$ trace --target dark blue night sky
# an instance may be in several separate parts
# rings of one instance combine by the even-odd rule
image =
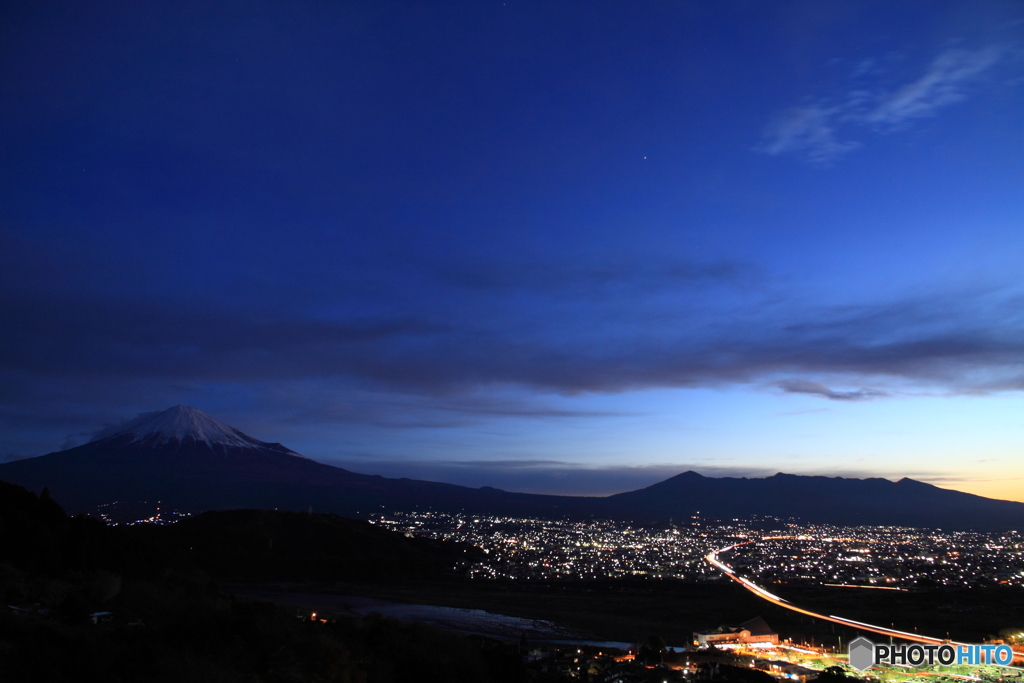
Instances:
[[[293,2],[23,3],[5,7],[0,31],[0,459],[26,458],[84,442],[102,426],[181,403],[196,406],[250,434],[357,471],[544,492],[605,493],[639,487],[691,467],[708,475],[794,473],[906,476],[988,495],[1024,500],[1024,285],[1024,7],[1018,2]]]

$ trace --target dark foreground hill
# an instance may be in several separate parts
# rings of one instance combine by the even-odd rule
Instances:
[[[114,433],[73,449],[0,465],[0,478],[40,492],[45,486],[72,511],[95,513],[100,505],[145,502],[189,512],[247,508],[331,512],[350,517],[365,517],[377,512],[424,510],[535,517],[600,517],[652,523],[682,520],[699,513],[703,519],[728,519],[758,515],[816,523],[919,526],[958,529],[1024,529],[1024,503],[1001,501],[945,489],[909,479],[897,481],[778,474],[765,478],[707,478],[691,471],[643,489],[606,497],[574,497],[512,493],[488,487],[478,489],[441,483],[358,474],[307,459],[279,444],[259,441],[193,408],[179,406],[135,420]]]
[[[315,514],[279,511],[235,510],[208,512],[176,523],[157,532],[161,540],[212,575],[229,581],[250,581],[257,580],[382,582],[398,580],[442,579],[452,574],[457,564],[476,557],[481,552],[473,547],[422,538],[412,538],[357,520],[347,519],[331,514]]]
[[[0,681],[151,681],[157,683],[188,681],[249,682],[324,681],[382,683],[397,681],[509,683],[560,679],[533,676],[524,668],[517,646],[377,617],[341,616],[327,623],[296,618],[295,610],[221,594],[213,577],[238,575],[241,561],[265,561],[271,576],[294,579],[311,573],[300,566],[321,564],[329,572],[367,552],[369,566],[386,559],[400,572],[425,559],[427,575],[447,550],[358,522],[290,513],[215,513],[173,527],[113,528],[86,517],[69,518],[54,500],[0,482]],[[290,532],[300,539],[338,542],[342,549],[325,557],[285,543],[256,552],[250,547],[255,540],[280,540]],[[188,542],[203,545],[194,553],[182,553]],[[213,551],[218,538],[224,547]]]
[[[47,493],[40,497],[16,485],[0,482],[0,562],[17,570],[36,574],[57,575],[67,572],[115,572],[119,575],[140,576],[169,571],[202,572],[221,581],[250,580],[383,582],[397,580],[442,580],[452,575],[455,566],[480,552],[474,548],[453,543],[405,536],[363,521],[343,518],[336,515],[257,510],[212,511],[165,526],[110,527],[87,516],[69,517]]]

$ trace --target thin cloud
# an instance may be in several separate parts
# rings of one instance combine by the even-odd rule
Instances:
[[[703,466],[690,463],[668,463],[631,466],[619,465],[606,466],[576,462],[536,459],[481,461],[410,461],[366,458],[330,461],[330,463],[360,473],[448,482],[471,487],[490,486],[513,492],[585,496],[604,496],[645,488],[687,471],[696,471],[708,477],[765,477],[774,474],[774,470],[749,467]]]
[[[470,460],[448,461],[437,461],[437,465],[467,468],[474,468],[483,470],[532,469],[538,468],[543,469],[557,467],[574,469],[580,466],[576,464],[560,460],[530,459],[521,459],[517,460],[505,459],[503,460]]]
[[[964,491],[973,484],[997,482],[1020,481],[1021,477],[1008,476],[1004,474],[994,476],[972,475],[968,474],[962,475],[919,473],[908,473],[905,477],[943,488],[950,488],[955,490]]]
[[[817,105],[811,105],[788,109],[764,130],[762,143],[755,149],[773,156],[788,153],[805,153],[809,160],[816,163],[823,163],[832,161],[860,146],[859,142],[849,141],[841,142],[836,137],[835,128],[841,108],[827,108]]]
[[[997,45],[977,50],[951,49],[938,55],[921,76],[896,88],[868,89],[861,87],[852,89],[837,101],[823,100],[785,110],[764,128],[761,141],[754,150],[774,156],[788,154],[802,155],[812,164],[829,164],[861,146],[861,142],[840,137],[840,130],[850,136],[867,127],[881,134],[899,129],[913,120],[933,116],[941,109],[966,98],[970,87],[1003,58],[1005,50]],[[853,78],[859,78],[870,72],[870,67],[856,69]]]
[[[105,438],[116,434],[157,415],[162,411],[158,410],[154,411],[139,412],[135,417],[125,419],[115,423],[109,423],[88,435],[88,441],[93,441]],[[62,446],[62,448],[69,448],[72,446]],[[76,436],[86,436],[83,433]]]
[[[878,104],[862,118],[865,122],[893,127],[898,126],[911,119],[933,116],[938,109],[962,100],[967,96],[966,89],[981,74],[996,64],[1002,58],[1003,50],[994,46],[975,51],[957,49],[944,52],[934,60],[925,74],[918,79],[884,96]]]
[[[482,402],[478,399],[474,401],[460,402],[456,404],[442,404],[438,406],[439,410],[475,415],[510,417],[541,418],[577,418],[633,416],[637,414],[618,411],[595,411],[554,408],[542,405],[533,405],[523,402],[498,402],[488,401]]]
[[[787,393],[804,394],[825,398],[830,400],[849,401],[860,401],[889,395],[884,391],[868,389],[861,389],[850,391],[837,391],[817,382],[797,379],[778,381],[777,386]]]
[[[632,292],[658,290],[688,285],[692,286],[743,283],[757,278],[760,274],[752,264],[726,260],[708,262],[679,260],[653,261],[649,258],[620,256],[614,262],[585,263],[545,260],[533,258],[523,261],[499,261],[481,265],[471,265],[464,263],[450,263],[426,267],[441,284],[463,289],[490,292],[525,291],[572,294],[600,293],[610,288],[621,288]]]

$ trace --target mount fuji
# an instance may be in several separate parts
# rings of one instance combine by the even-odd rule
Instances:
[[[212,453],[224,454],[227,450],[238,449],[268,450],[301,457],[277,443],[270,444],[257,440],[195,408],[179,405],[161,412],[144,414],[115,428],[112,434],[102,435],[91,443],[107,446],[135,445],[145,448],[159,448],[172,445],[178,450],[185,448],[206,448]]]
[[[0,465],[0,479],[37,491],[47,487],[52,497],[72,512],[95,513],[100,506],[161,502],[164,510],[175,508],[184,512],[244,508],[324,511],[357,517],[383,509],[403,509],[416,506],[455,510],[482,507],[543,513],[557,511],[559,497],[508,493],[491,488],[477,489],[440,483],[359,474],[308,459],[278,443],[261,442],[195,408],[179,405],[161,412],[146,414],[100,434],[92,442],[70,449]]]
[[[161,412],[144,414],[76,448],[0,465],[0,479],[37,491],[47,487],[54,498],[72,512],[96,513],[114,503],[129,506],[143,502],[183,512],[247,508],[327,512],[360,518],[376,512],[416,509],[515,516],[558,517],[593,517],[650,522],[686,519],[699,511],[702,519],[729,519],[756,515],[818,523],[888,525],[953,528],[1024,529],[1024,503],[996,500],[942,488],[905,478],[899,481],[779,474],[764,478],[709,478],[690,471],[640,490],[603,497],[578,497],[512,493],[489,487],[476,489],[450,484],[359,474],[308,459],[282,445],[257,440],[193,407],[177,406]]]

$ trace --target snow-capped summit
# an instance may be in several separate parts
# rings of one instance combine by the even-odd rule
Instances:
[[[154,448],[172,444],[205,444],[212,448],[218,446],[222,448],[263,449],[276,446],[275,450],[282,449],[279,445],[261,442],[193,407],[179,405],[160,412],[143,414],[117,428],[113,433],[103,434],[100,440],[116,440],[127,445],[149,446]]]

